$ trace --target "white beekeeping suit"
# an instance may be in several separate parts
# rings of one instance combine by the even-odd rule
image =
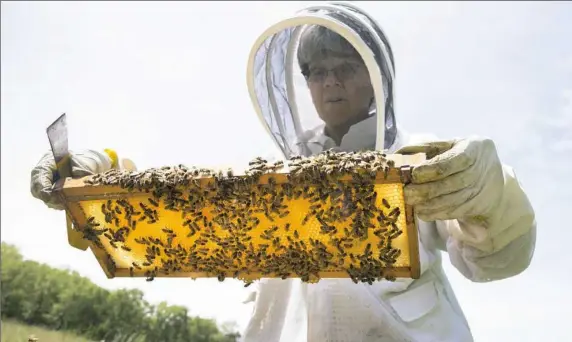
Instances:
[[[420,279],[398,279],[394,282],[382,281],[372,284],[355,284],[349,279],[324,279],[316,284],[303,283],[297,279],[263,279],[254,285],[254,291],[249,298],[255,303],[252,316],[243,336],[244,341],[276,342],[379,341],[473,341],[470,329],[442,267],[441,251],[446,251],[452,264],[467,278],[476,282],[486,282],[514,276],[528,267],[534,251],[536,224],[533,210],[512,169],[500,163],[493,142],[486,138],[474,137],[449,141],[438,141],[431,135],[409,134],[396,125],[393,102],[394,63],[390,46],[379,26],[361,10],[350,4],[336,2],[325,5],[309,7],[274,25],[264,32],[254,45],[248,65],[248,86],[255,110],[285,158],[295,154],[312,155],[331,148],[347,151],[378,148],[393,152],[415,152],[430,147],[439,154],[413,170],[413,183],[406,188],[407,201],[415,207],[418,214],[421,273]],[[336,115],[319,114],[320,98],[326,98],[323,106],[339,107],[347,87],[339,79],[349,72],[338,66],[332,78],[327,67],[312,72],[301,62],[302,36],[315,25],[322,26],[344,38],[359,53],[367,70],[374,98],[366,114],[335,140],[324,123]],[[322,95],[329,86],[339,86],[341,95]],[[322,81],[324,88],[316,90],[309,86],[316,80]]]

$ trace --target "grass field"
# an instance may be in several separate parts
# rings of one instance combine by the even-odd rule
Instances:
[[[2,322],[1,327],[1,342],[27,342],[30,335],[34,335],[38,340],[38,342],[91,342],[88,340],[70,333],[46,330],[46,329],[38,327],[30,326],[14,321],[7,320]]]

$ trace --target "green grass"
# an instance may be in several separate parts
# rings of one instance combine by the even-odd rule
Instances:
[[[34,335],[38,340],[38,342],[91,342],[86,339],[67,332],[53,331],[38,327],[30,326],[17,322],[9,320],[3,320],[1,327],[1,342],[27,342],[30,335]]]

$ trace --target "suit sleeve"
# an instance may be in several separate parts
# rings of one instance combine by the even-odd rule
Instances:
[[[529,265],[534,253],[536,238],[536,223],[534,210],[527,196],[518,181],[514,172],[510,167],[503,165],[504,183],[501,201],[487,224],[461,219],[441,221],[436,222],[438,233],[443,242],[442,246],[448,253],[452,264],[468,279],[475,282],[486,282],[508,278],[523,272]]]

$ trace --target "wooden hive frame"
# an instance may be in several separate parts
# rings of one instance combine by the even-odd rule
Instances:
[[[147,275],[143,269],[131,269],[127,267],[118,267],[114,262],[110,262],[111,249],[102,248],[82,237],[81,227],[85,227],[88,223],[88,216],[83,209],[81,203],[85,202],[101,200],[134,198],[135,197],[150,198],[152,194],[142,191],[134,190],[130,191],[119,186],[91,185],[85,182],[91,177],[87,177],[80,179],[70,179],[61,180],[55,185],[65,205],[68,218],[68,238],[70,245],[82,250],[91,249],[108,278],[121,277],[143,277]],[[392,277],[419,278],[420,274],[417,222],[412,206],[405,204],[405,223],[409,266],[397,266],[384,269],[384,274]],[[425,160],[425,154],[420,153],[412,155],[388,155],[387,158],[394,161],[394,165],[385,176],[383,172],[378,173],[374,181],[374,185],[391,184],[401,184],[401,188],[410,181],[411,173],[411,165],[415,165]],[[216,277],[213,273],[180,271],[167,274],[157,274],[156,277],[189,277],[193,278]],[[266,173],[259,178],[259,184],[268,184],[269,178],[273,178],[277,184],[289,183],[288,174],[284,172]],[[341,270],[320,272],[319,278],[348,278],[347,272]],[[198,179],[201,187],[206,187],[214,181],[210,176]],[[255,272],[249,274],[248,279],[256,279],[270,276]],[[340,181],[346,181],[351,179],[351,175],[341,176]],[[226,277],[232,277],[232,274],[225,274]],[[400,200],[404,203],[404,197]]]

